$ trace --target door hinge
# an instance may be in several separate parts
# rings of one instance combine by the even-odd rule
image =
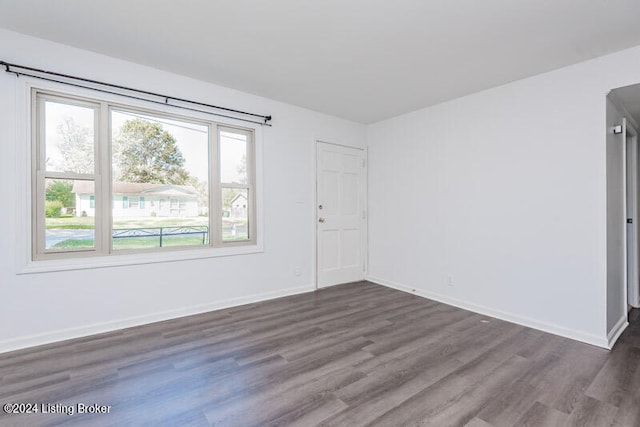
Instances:
[[[631,218],[627,218],[627,224],[631,224],[633,223],[633,219]]]

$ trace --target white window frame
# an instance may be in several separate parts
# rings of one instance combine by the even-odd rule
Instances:
[[[251,194],[255,190],[255,179],[254,174],[250,172],[255,169],[254,161],[255,157],[255,145],[247,139],[246,165],[247,177],[247,184],[242,184],[222,182],[220,175],[218,179],[219,186],[217,190],[219,195],[224,188],[232,189],[247,190],[248,200],[248,212],[247,214],[249,226],[254,219],[255,215],[255,209],[251,207],[254,205],[253,201],[256,196]],[[249,239],[223,242],[224,245],[244,245],[248,241],[253,239],[252,233],[254,232],[250,225],[248,229],[249,235]],[[221,205],[216,207],[219,212],[217,226],[222,230],[223,214],[223,209]],[[232,127],[222,125],[217,128],[217,138],[219,139],[220,133],[226,130],[233,130]],[[220,162],[219,153],[217,162]]]
[[[26,77],[16,80],[17,118],[16,139],[25,143],[18,144],[17,159],[18,184],[21,189],[16,206],[18,218],[17,239],[20,256],[16,256],[16,274],[22,274],[150,263],[258,253],[264,251],[263,235],[262,182],[262,126],[249,124],[239,120],[227,119],[222,120],[206,113],[194,112],[185,115],[183,110],[170,106],[162,106],[122,96],[109,94]],[[250,240],[237,242],[222,242],[221,230],[215,220],[216,212],[222,216],[221,207],[215,201],[220,188],[219,175],[210,177],[210,233],[209,244],[204,246],[162,248],[158,250],[134,250],[111,252],[111,238],[98,240],[98,223],[96,223],[96,250],[73,252],[42,253],[37,248],[39,235],[32,220],[37,204],[38,192],[33,190],[37,183],[36,169],[34,163],[38,161],[38,152],[33,150],[33,146],[38,144],[34,115],[38,104],[35,100],[35,92],[55,95],[76,100],[107,104],[112,108],[195,122],[205,122],[210,124],[210,168],[217,161],[218,127],[242,129],[252,132],[252,149],[253,173],[250,178],[253,189],[253,209],[249,221],[252,226]],[[110,138],[108,125],[98,130],[101,142],[96,145],[96,167],[96,208],[99,208],[98,185],[103,195],[101,226],[111,230],[111,180],[100,173],[99,156],[110,165],[111,159],[109,151],[110,143],[103,143]],[[110,109],[103,109],[100,114],[108,115],[96,123],[109,123]],[[246,170],[251,170],[249,163]]]
[[[99,102],[89,102],[83,99],[75,98],[71,99],[52,94],[46,96],[47,100],[63,102],[70,105],[93,109],[94,113],[94,173],[88,174],[65,172],[55,172],[46,170],[44,155],[44,142],[45,122],[44,103],[37,103],[35,89],[31,94],[32,128],[33,132],[32,145],[31,171],[33,184],[31,192],[33,209],[31,215],[33,230],[45,230],[45,215],[38,215],[38,211],[44,213],[45,193],[45,184],[47,179],[82,180],[94,182],[94,196],[101,185],[104,178],[99,171],[99,162],[100,154],[96,142],[100,136]],[[83,256],[85,252],[99,250],[103,245],[102,239],[103,233],[97,233],[102,224],[98,224],[96,215],[94,249],[72,249],[64,251],[65,256]],[[37,233],[33,231],[32,248],[33,259],[41,258],[45,254],[39,249],[45,246],[45,233]],[[63,252],[52,250],[46,256],[56,257]],[[94,203],[99,206],[99,200],[94,198]],[[34,143],[39,140],[42,144]]]

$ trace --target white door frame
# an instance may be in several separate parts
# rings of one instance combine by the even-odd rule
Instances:
[[[314,261],[313,265],[314,271],[314,286],[316,290],[322,289],[319,285],[318,275],[319,271],[318,266],[319,255],[318,246],[319,242],[318,235],[318,221],[319,217],[317,208],[319,204],[318,196],[318,150],[319,144],[325,144],[354,149],[362,150],[365,163],[365,172],[363,176],[364,195],[363,193],[365,214],[364,223],[362,230],[361,248],[363,261],[363,278],[367,278],[369,265],[368,244],[368,219],[369,215],[368,210],[368,152],[366,147],[360,147],[330,142],[322,139],[316,139],[314,146],[314,203],[313,207],[314,229]]]
[[[625,177],[624,181],[625,191],[625,221],[626,225],[625,264],[626,299],[625,303],[635,307],[640,307],[640,285],[639,230],[638,223],[640,219],[638,208],[639,189],[638,180],[638,157],[640,153],[638,145],[638,133],[628,120],[624,119],[622,129],[624,141],[623,153],[625,157],[624,162]],[[627,223],[627,219],[631,219],[631,223]]]

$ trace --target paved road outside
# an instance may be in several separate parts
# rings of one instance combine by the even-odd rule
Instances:
[[[91,229],[47,229],[45,235],[45,246],[47,249],[51,248],[56,244],[63,241],[71,239],[78,240],[95,239],[95,230]]]

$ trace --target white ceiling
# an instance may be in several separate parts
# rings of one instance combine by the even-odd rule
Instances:
[[[182,74],[363,123],[370,123],[491,87],[640,44],[640,0],[232,0],[0,0],[0,27]],[[64,72],[56,63],[49,69]]]

